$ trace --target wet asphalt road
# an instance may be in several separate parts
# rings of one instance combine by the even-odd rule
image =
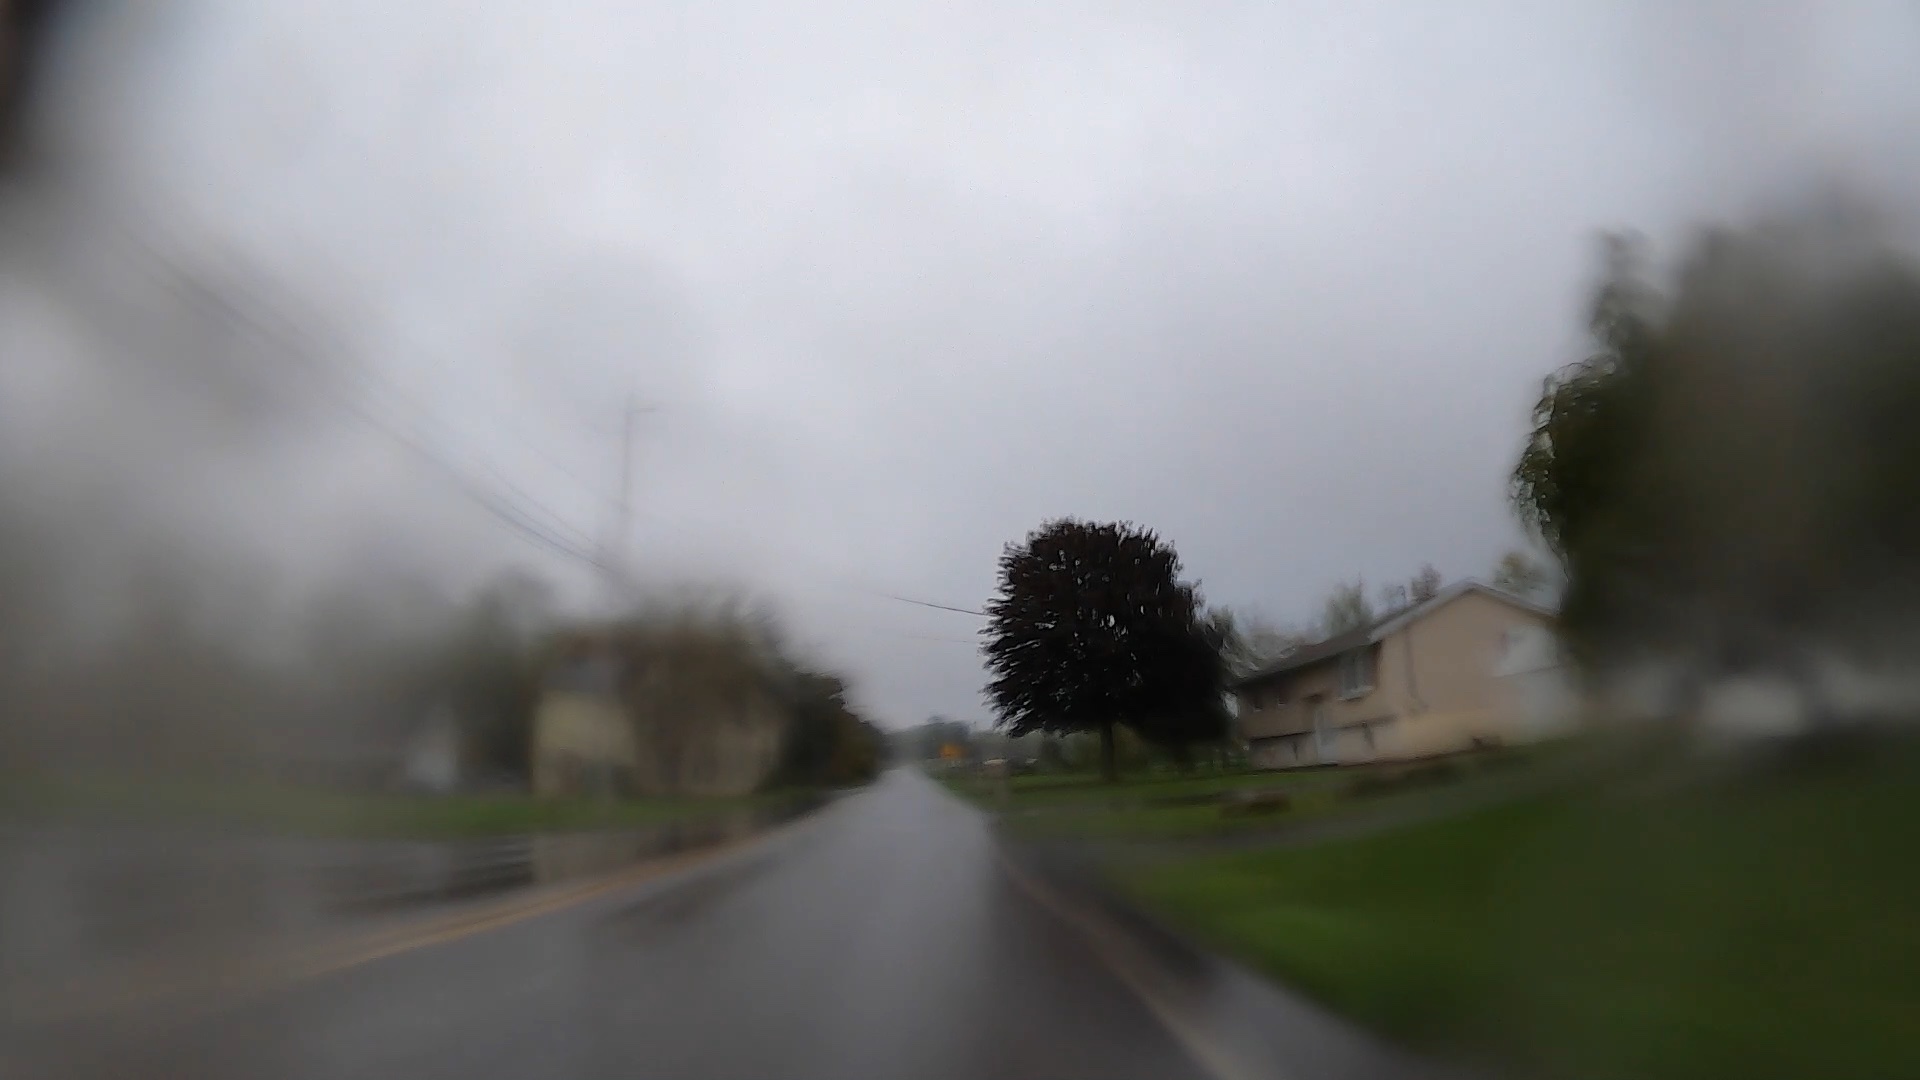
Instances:
[[[900,771],[765,843],[670,880],[644,884],[483,933],[279,986],[240,1005],[186,1022],[136,1016],[43,1035],[26,1066],[46,1076],[504,1078],[926,1078],[1074,1078],[1180,1080],[1208,1075],[1147,1007],[1075,933],[1011,882],[998,863],[986,820],[915,773]]]

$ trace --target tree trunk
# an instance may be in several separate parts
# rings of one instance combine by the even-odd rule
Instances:
[[[1101,745],[1101,773],[1104,780],[1114,782],[1118,780],[1117,757],[1114,724],[1106,723],[1100,727]]]

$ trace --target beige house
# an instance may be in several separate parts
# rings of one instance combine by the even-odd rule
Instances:
[[[634,728],[619,698],[621,668],[613,655],[581,644],[556,659],[547,672],[533,718],[531,761],[532,793],[544,797],[629,794],[634,790],[638,751]]]
[[[534,714],[531,751],[533,792],[538,795],[732,796],[754,792],[778,769],[792,713],[784,686],[750,658],[689,634],[631,635],[619,637],[578,634],[548,666]]]
[[[1448,753],[1488,744],[1526,741],[1540,734],[1500,665],[1517,641],[1538,643],[1540,633],[1551,633],[1554,619],[1551,610],[1482,583],[1466,580],[1443,590],[1430,600],[1396,611],[1367,625],[1297,649],[1233,684],[1253,765],[1269,768],[1406,759]]]

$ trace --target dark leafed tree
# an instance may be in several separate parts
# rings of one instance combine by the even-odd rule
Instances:
[[[1668,289],[1653,286],[1638,242],[1610,238],[1590,313],[1593,353],[1547,378],[1534,413],[1534,430],[1513,472],[1512,492],[1519,515],[1555,554],[1566,575],[1560,627],[1577,659],[1602,668],[1648,654],[1685,658],[1704,676],[1761,668],[1785,674],[1804,662],[1807,647],[1878,649],[1882,638],[1866,628],[1906,622],[1920,597],[1920,424],[1920,266],[1880,240],[1873,216],[1842,206],[1777,218],[1748,229],[1707,231],[1695,240]]]
[[[797,784],[819,783],[829,772],[840,738],[839,726],[850,713],[846,698],[847,687],[844,681],[833,673],[797,670],[789,678],[790,714],[784,738],[778,782]]]
[[[1656,549],[1665,545],[1650,526],[1653,515],[1678,521],[1671,509],[1670,471],[1657,465],[1655,401],[1663,360],[1664,301],[1647,278],[1645,244],[1634,236],[1609,236],[1603,241],[1601,278],[1588,313],[1594,351],[1585,359],[1562,368],[1546,379],[1533,414],[1534,429],[1513,471],[1510,490],[1519,516],[1559,559],[1569,575],[1560,628],[1576,655],[1591,663],[1642,634],[1629,610],[1633,606],[1666,606],[1680,595],[1662,571]]]
[[[1100,736],[1103,775],[1116,776],[1115,729],[1123,724],[1153,742],[1176,749],[1225,735],[1223,656],[1202,618],[1196,586],[1181,580],[1178,555],[1153,532],[1124,523],[1101,524],[1064,519],[1049,523],[1005,550],[1000,561],[1000,591],[986,604],[985,655],[991,679],[987,689],[1001,725],[1011,734],[1095,732]]]
[[[1607,531],[1605,520],[1632,499],[1627,488],[1636,445],[1649,434],[1646,385],[1658,338],[1658,317],[1652,288],[1644,279],[1645,256],[1639,240],[1615,235],[1604,242],[1603,277],[1590,310],[1589,326],[1596,348],[1590,357],[1561,369],[1545,380],[1533,416],[1533,430],[1512,475],[1511,493],[1518,516],[1564,561],[1587,547],[1596,535]]]
[[[789,714],[780,767],[771,779],[772,787],[786,784],[841,786],[868,781],[878,772],[885,735],[854,711],[848,699],[849,686],[839,674],[795,668],[789,677]]]

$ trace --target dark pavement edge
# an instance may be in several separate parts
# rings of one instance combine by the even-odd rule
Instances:
[[[1480,1080],[1477,1073],[1417,1056],[1233,960],[1215,952],[1119,892],[1104,877],[1096,862],[1057,845],[1022,842],[995,828],[1000,863],[1019,888],[1078,932],[1120,979],[1139,995],[1205,1069],[1220,1080]]]

